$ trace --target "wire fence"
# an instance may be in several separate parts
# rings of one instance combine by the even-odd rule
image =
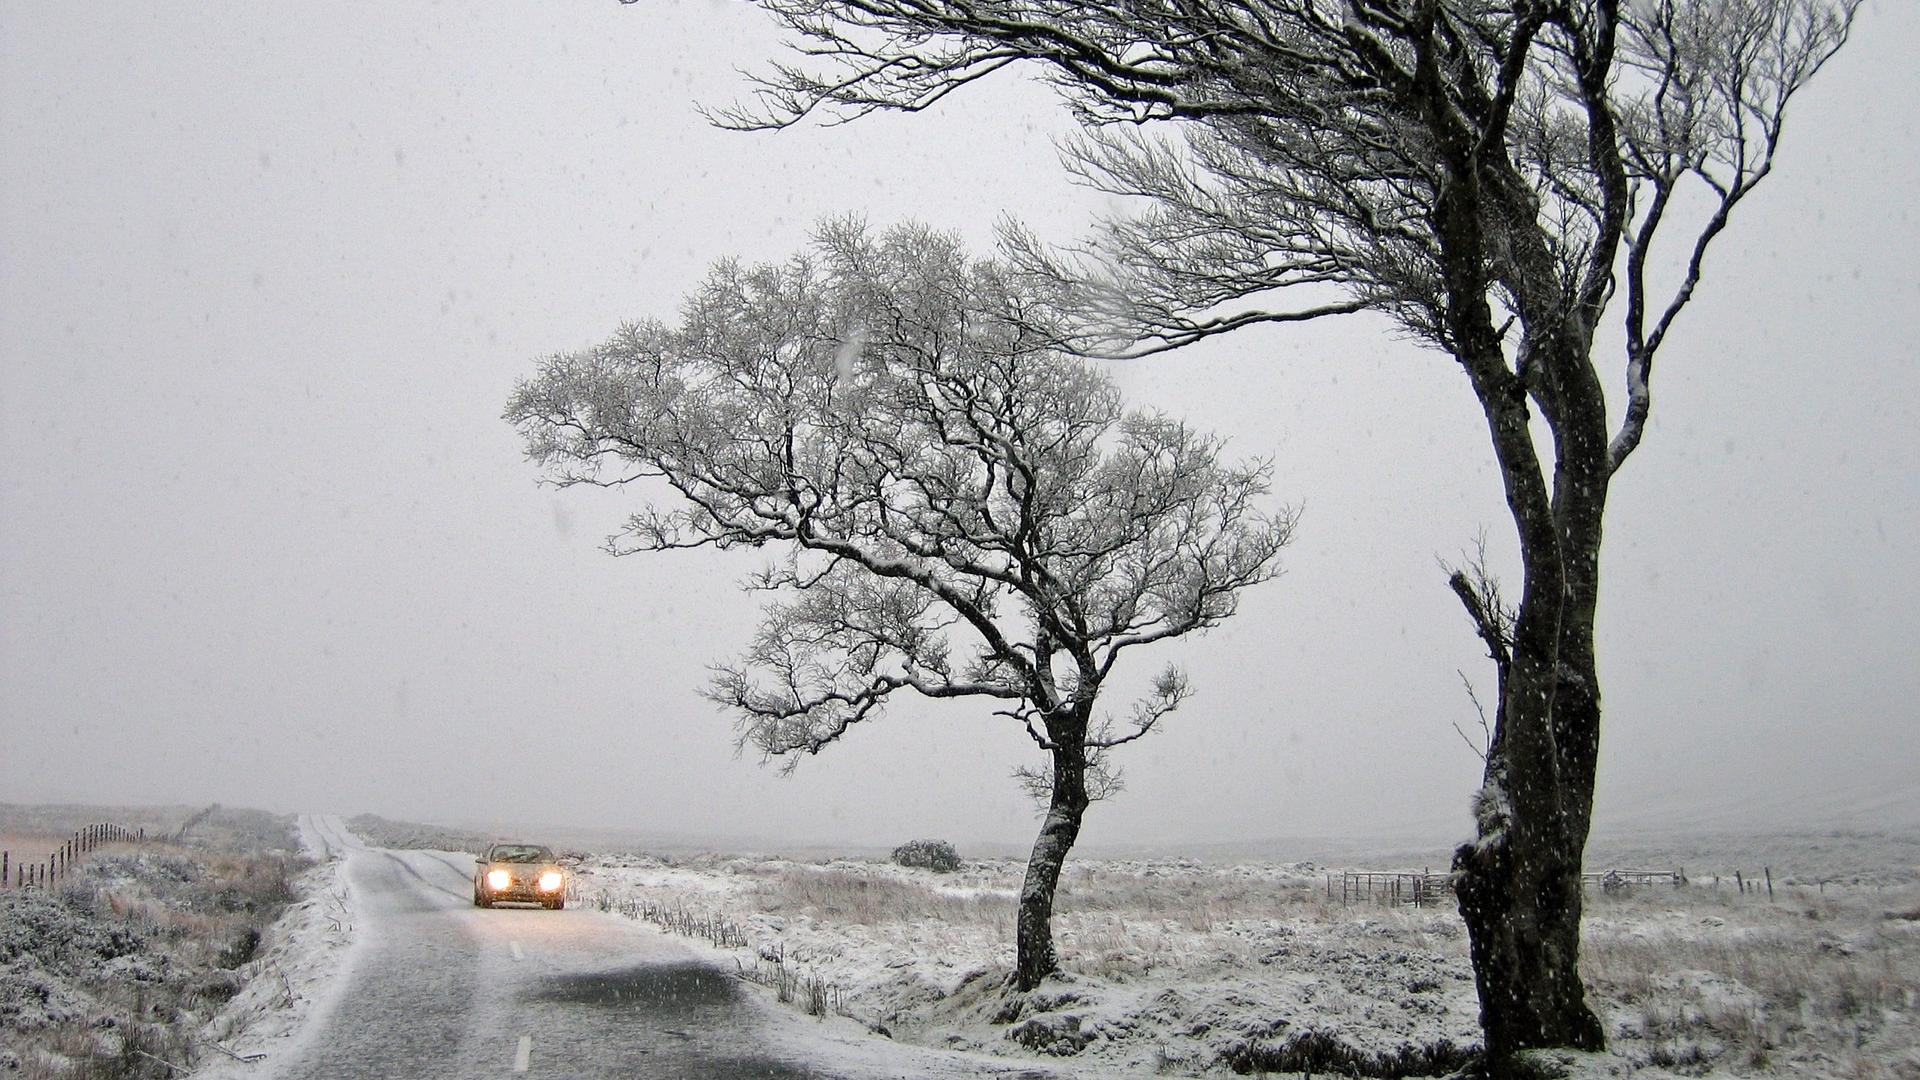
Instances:
[[[1438,904],[1452,892],[1451,875],[1423,870],[1402,872],[1386,871],[1347,871],[1340,874],[1339,890],[1341,902],[1347,904],[1362,901],[1390,904],[1410,904],[1416,908]],[[1327,876],[1326,890],[1329,899],[1333,897],[1334,875],[1330,872]]]
[[[12,851],[0,850],[0,889],[48,888],[71,875],[77,868],[83,856],[107,844],[145,843],[145,828],[136,829],[112,823],[97,823],[83,826],[44,859],[14,859]]]
[[[1326,873],[1325,894],[1330,901],[1337,895],[1342,904],[1365,902],[1391,905],[1432,906],[1449,900],[1453,891],[1452,875],[1424,869],[1419,871],[1383,871],[1361,870]],[[1691,884],[1716,889],[1722,888],[1723,879],[1719,874],[1707,879],[1690,879],[1683,867],[1669,870],[1617,869],[1582,873],[1582,884],[1610,894],[1621,894],[1636,888],[1663,886],[1678,888]],[[1742,895],[1765,895],[1770,901],[1776,897],[1771,867],[1764,867],[1757,876],[1735,870],[1724,880]],[[1820,892],[1825,893],[1826,880],[1818,881]]]
[[[1611,894],[1621,893],[1637,886],[1670,885],[1676,887],[1684,886],[1688,880],[1684,870],[1632,870],[1610,869],[1599,872],[1589,872],[1582,875],[1583,886],[1600,886],[1602,891]]]

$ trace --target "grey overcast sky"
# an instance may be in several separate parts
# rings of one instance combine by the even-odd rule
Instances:
[[[43,4],[4,0],[0,26],[0,801],[208,802],[444,820],[522,820],[796,843],[887,843],[918,835],[1010,844],[1030,839],[1034,813],[1008,774],[1034,751],[1019,731],[977,707],[904,705],[786,777],[733,753],[731,726],[695,690],[747,638],[755,609],[734,583],[764,560],[750,553],[609,558],[597,546],[628,508],[619,494],[543,490],[499,412],[538,354],[595,342],[624,318],[668,315],[713,258],[782,259],[824,214],[923,219],[986,248],[1004,210],[1065,241],[1104,204],[1067,183],[1049,142],[1068,122],[1040,85],[996,78],[924,115],[750,136],[711,129],[694,106],[732,101],[777,40],[763,16],[741,3]],[[1919,4],[1868,0],[1853,42],[1793,107],[1782,163],[1712,254],[1707,283],[1663,356],[1650,435],[1614,489],[1600,632],[1607,707],[1599,813],[1602,825],[1918,820],[1920,364]],[[1284,577],[1249,594],[1241,614],[1210,636],[1164,650],[1189,668],[1199,694],[1152,739],[1126,749],[1127,791],[1089,816],[1088,842],[1185,845],[1293,834],[1464,833],[1479,763],[1450,724],[1473,725],[1457,670],[1488,684],[1489,669],[1437,566],[1486,530],[1496,555],[1512,552],[1489,452],[1467,386],[1448,362],[1359,321],[1242,334],[1193,352],[1110,367],[1132,401],[1182,415],[1275,462],[1278,494],[1305,509]]]

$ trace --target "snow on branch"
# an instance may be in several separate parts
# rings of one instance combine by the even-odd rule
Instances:
[[[1016,63],[1044,72],[1083,129],[1061,147],[1066,165],[1085,183],[1139,209],[1110,217],[1083,246],[1056,249],[1012,224],[1003,237],[1010,261],[1035,283],[1035,308],[1061,344],[1085,356],[1135,356],[1175,349],[1255,324],[1299,322],[1372,310],[1471,367],[1489,397],[1521,385],[1544,413],[1591,410],[1591,400],[1563,401],[1589,364],[1595,329],[1617,291],[1625,293],[1627,403],[1608,453],[1616,470],[1645,433],[1654,356],[1701,281],[1706,253],[1738,203],[1770,172],[1788,102],[1845,42],[1861,0],[1640,0],[1619,4],[1309,0],[1232,5],[1010,0],[948,5],[910,0],[761,0],[798,57],[754,75],[753,101],[712,114],[726,127],[784,127],[811,118],[840,123],[879,111],[917,111]],[[1675,194],[1691,184],[1709,195],[1704,215]],[[1656,251],[1678,258],[1678,280],[1669,282]],[[1488,367],[1505,342],[1504,371]]]
[[[1125,410],[1107,378],[1058,348],[1035,285],[1003,264],[969,259],[953,238],[913,224],[874,234],[855,221],[828,221],[805,253],[777,266],[719,262],[686,303],[680,324],[633,323],[596,348],[551,357],[517,390],[507,412],[552,483],[620,486],[647,477],[649,500],[608,543],[617,554],[695,547],[770,547],[782,556],[745,583],[768,598],[759,632],[737,662],[716,668],[708,695],[736,716],[741,745],[791,763],[833,744],[904,690],[923,697],[992,699],[1047,751],[1087,755],[1143,737],[1188,695],[1186,680],[1169,669],[1119,729],[1092,721],[1094,703],[1121,651],[1214,626],[1234,612],[1239,590],[1272,577],[1295,522],[1290,510],[1269,510],[1270,466],[1222,462],[1220,442],[1168,417]]]
[[[1733,210],[1772,170],[1789,101],[1846,42],[1861,0],[1727,0],[1709,5],[1677,0],[1647,0],[1630,8],[1622,23],[1621,54],[1627,73],[1622,92],[1622,140],[1635,188],[1635,217],[1626,242],[1627,408],[1609,450],[1610,467],[1616,471],[1639,444],[1650,412],[1653,359],[1700,283],[1708,249],[1729,223]],[[1710,210],[1682,241],[1685,261],[1678,283],[1660,300],[1651,279],[1658,266],[1651,260],[1676,198],[1690,182],[1708,193]]]

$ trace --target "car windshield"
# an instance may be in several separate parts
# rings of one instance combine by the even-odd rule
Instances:
[[[544,846],[507,844],[494,846],[489,853],[489,861],[496,862],[527,863],[553,862],[553,856],[550,850]]]

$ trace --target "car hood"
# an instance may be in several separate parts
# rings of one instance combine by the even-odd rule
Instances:
[[[506,870],[516,879],[524,879],[535,878],[547,871],[565,873],[565,869],[557,863],[538,863],[497,861],[485,863],[484,869],[489,872],[496,870]]]

